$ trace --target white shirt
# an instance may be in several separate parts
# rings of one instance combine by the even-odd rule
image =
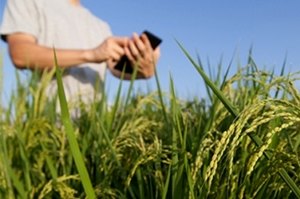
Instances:
[[[68,0],[8,0],[4,13],[3,20],[0,29],[1,37],[10,34],[20,32],[32,35],[37,39],[37,43],[42,46],[59,49],[90,49],[95,47],[102,43],[111,33],[108,24],[93,15],[90,11],[83,7],[75,6],[71,5]],[[86,63],[66,69],[63,78],[63,82],[67,100],[69,101],[78,99],[78,94],[83,102],[88,103],[103,91],[106,63],[97,64],[91,63]],[[54,78],[46,90],[49,97],[53,96],[56,92],[56,81]],[[101,85],[94,85],[98,82]],[[97,92],[94,88],[98,88]]]

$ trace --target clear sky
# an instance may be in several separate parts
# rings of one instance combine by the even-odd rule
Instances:
[[[245,1],[229,0],[223,1],[185,0],[153,0],[149,1],[133,0],[129,1],[113,0],[102,1],[96,0],[82,0],[82,4],[98,17],[109,23],[114,34],[121,36],[130,36],[133,31],[140,33],[146,29],[163,39],[161,50],[162,55],[157,66],[159,77],[163,90],[169,90],[169,72],[173,77],[176,90],[180,97],[187,98],[194,96],[203,96],[204,90],[204,84],[201,78],[175,42],[175,38],[184,46],[195,59],[198,52],[206,68],[208,58],[212,69],[217,70],[217,66],[222,55],[224,71],[227,67],[236,47],[238,48],[236,58],[232,67],[231,74],[236,71],[238,59],[242,66],[246,65],[249,49],[253,44],[253,56],[259,68],[270,68],[274,67],[280,69],[287,53],[288,68],[292,71],[300,70],[300,0],[257,0]],[[5,93],[9,93],[11,86],[15,84],[14,75],[14,69],[8,57],[6,44],[0,41],[0,50],[4,51],[4,87]],[[111,101],[115,95],[119,80],[108,74],[106,84]],[[148,80],[140,80],[135,83],[135,88],[146,92],[148,87],[156,90],[155,77]],[[0,0],[0,22],[6,0]],[[129,84],[125,84],[125,91]]]

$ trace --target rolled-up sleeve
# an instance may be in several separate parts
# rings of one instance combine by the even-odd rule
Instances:
[[[39,29],[38,22],[38,13],[37,6],[35,2],[35,0],[7,0],[7,3],[4,12],[3,16],[3,20],[0,27],[0,33],[1,37],[5,42],[6,40],[6,36],[10,34],[17,33],[24,33],[29,34],[35,37],[37,37]]]

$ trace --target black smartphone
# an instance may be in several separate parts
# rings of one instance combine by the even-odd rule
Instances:
[[[153,50],[154,49],[162,42],[162,40],[148,31],[144,31],[143,34],[146,34],[151,44]]]
[[[123,71],[123,68],[126,67],[125,69],[125,73],[131,73],[133,72],[133,68],[130,65],[130,63],[126,56],[123,56],[120,60],[116,65],[114,68],[120,71]],[[143,34],[146,34],[150,42],[152,49],[155,49],[162,41],[163,40],[159,38],[153,34],[146,30],[146,31],[143,32]]]

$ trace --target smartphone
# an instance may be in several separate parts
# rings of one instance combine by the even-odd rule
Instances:
[[[162,40],[148,31],[144,31],[143,34],[146,34],[151,44],[153,51],[162,41]]]
[[[126,67],[125,69],[125,73],[131,73],[133,72],[133,68],[131,66],[129,61],[126,56],[123,56],[117,64],[116,63],[115,69],[120,70],[118,71],[123,71],[123,68]],[[146,30],[142,33],[145,34],[147,36],[150,42],[151,46],[153,50],[162,42],[162,39],[159,38],[153,34]]]

